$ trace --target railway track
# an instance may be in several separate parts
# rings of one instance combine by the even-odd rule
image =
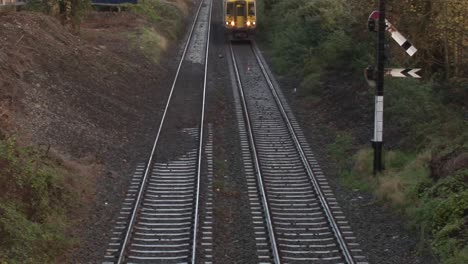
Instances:
[[[253,41],[248,44],[230,44],[230,51],[237,90],[234,94],[248,188],[259,263],[367,263],[365,257],[361,256],[359,246],[335,199],[321,170],[281,92],[276,88],[257,47]]]
[[[202,156],[204,144],[204,128],[209,44],[211,25],[212,0],[202,0],[195,16],[166,104],[156,137],[148,161],[138,165],[132,179],[128,192],[113,230],[111,239],[104,258],[104,263],[195,263],[202,251],[204,260],[212,258],[211,231],[211,194],[209,194],[205,205],[208,215],[200,216],[200,201]],[[204,72],[195,78],[201,84],[191,84],[195,89],[202,88],[200,93],[201,101],[200,108],[202,113],[184,118],[200,120],[195,127],[179,129],[177,125],[166,124],[170,118],[178,120],[177,109],[171,113],[170,107],[175,108],[172,102],[187,91],[176,91],[181,87],[187,86],[187,80],[179,81],[179,77],[184,70],[188,71],[188,75],[193,75],[194,69],[203,68]],[[162,134],[171,134],[176,130],[184,139],[184,153],[168,160],[157,157],[164,145],[171,145],[175,142],[162,142],[168,139]],[[204,221],[201,226],[202,235],[198,234],[200,218]],[[207,167],[210,173],[210,162]],[[208,150],[212,143],[208,142]]]

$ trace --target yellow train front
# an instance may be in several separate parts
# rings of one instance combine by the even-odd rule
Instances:
[[[236,39],[247,39],[255,33],[256,25],[257,24],[256,17],[256,0],[224,0],[224,20],[226,31],[229,35]]]

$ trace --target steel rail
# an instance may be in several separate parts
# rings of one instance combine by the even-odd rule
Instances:
[[[196,257],[197,239],[198,225],[199,197],[201,177],[201,168],[203,147],[204,127],[205,114],[206,94],[207,81],[208,65],[209,54],[210,42],[210,38],[211,24],[212,14],[213,0],[210,0],[210,7],[208,23],[207,42],[205,54],[205,66],[204,73],[203,94],[200,127],[199,142],[198,157],[197,180],[196,197],[194,218],[193,237],[192,260],[192,264],[196,264]]]
[[[270,212],[267,196],[263,182],[263,178],[260,166],[254,139],[253,130],[251,124],[250,118],[248,114],[248,109],[238,68],[237,63],[232,46],[232,43],[230,43],[231,58],[233,63],[238,88],[241,99],[244,114],[246,121],[247,129],[249,137],[250,145],[254,163],[260,191],[262,203],[265,211],[268,232],[274,261],[276,264],[280,264],[281,262],[277,245]]]
[[[170,93],[168,97],[167,101],[156,137],[153,145],[152,150],[145,169],[145,173],[140,186],[137,198],[130,220],[123,243],[122,244],[118,259],[117,264],[123,263],[125,252],[130,239],[133,228],[138,210],[140,206],[142,198],[150,171],[151,169],[154,156],[159,140],[162,129],[175,88],[183,62],[185,58],[190,42],[192,38],[193,34],[199,15],[202,6],[204,1],[201,0],[195,17],[182,55],[173,81]]]
[[[300,155],[302,161],[310,179],[317,194],[323,209],[334,232],[335,236],[347,263],[350,264],[354,264],[355,262],[335,220],[324,195],[318,182],[311,168],[304,151],[288,116],[280,99],[275,87],[272,82],[270,77],[266,70],[263,62],[259,55],[260,53],[259,49],[255,42],[251,41],[251,45],[253,52],[265,78],[272,93],[279,108],[281,112],[282,116],[286,123],[291,136]]]

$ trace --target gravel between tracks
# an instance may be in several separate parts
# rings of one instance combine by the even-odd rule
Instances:
[[[208,91],[208,111],[207,122],[213,123],[214,137],[214,179],[213,183],[214,195],[214,263],[256,263],[256,258],[254,232],[250,222],[251,217],[247,192],[247,187],[243,173],[239,135],[237,129],[237,121],[233,104],[231,77],[229,73],[226,39],[224,32],[222,12],[222,1],[214,1],[213,7],[211,52],[209,60]]]

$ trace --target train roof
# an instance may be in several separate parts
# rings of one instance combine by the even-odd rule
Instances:
[[[111,5],[128,4],[137,4],[138,2],[138,0],[91,0],[92,4],[107,4]]]
[[[242,1],[249,2],[254,2],[257,0],[225,0],[225,2],[244,2]]]

